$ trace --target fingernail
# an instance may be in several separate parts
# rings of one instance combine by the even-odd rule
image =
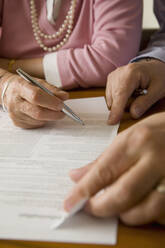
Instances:
[[[134,111],[135,115],[138,117],[139,117],[143,114],[140,108],[136,107],[135,106]]]
[[[70,172],[70,174],[74,176],[75,179],[75,177],[78,178],[82,175],[82,170],[80,169],[72,169]]]
[[[69,172],[76,174],[79,174],[81,172],[81,168],[76,168],[78,169],[73,169]]]
[[[113,125],[117,124],[117,123],[113,117],[111,115],[110,117],[107,121],[108,125]]]
[[[113,120],[111,112],[110,112],[108,117],[107,124],[111,125],[112,124],[112,120]]]
[[[69,98],[69,94],[67,92],[63,91],[59,91],[59,94],[67,99]]]
[[[82,210],[87,202],[88,199],[86,198],[81,199],[78,203],[77,203],[73,206],[75,207],[72,207],[70,214],[73,215],[77,213],[78,211]]]
[[[68,212],[70,212],[73,207],[74,207],[75,203],[73,200],[72,195],[68,196],[66,200],[64,202],[64,209]]]
[[[61,90],[57,93],[64,95],[68,96],[67,95],[69,94],[64,91]]]
[[[75,200],[72,196],[71,194],[65,201],[64,204],[64,209],[68,212],[74,213],[78,211],[83,208],[86,203],[88,199],[85,197],[81,199],[75,201]]]

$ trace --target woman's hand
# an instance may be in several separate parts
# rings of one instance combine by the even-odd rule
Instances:
[[[46,122],[59,120],[65,116],[61,111],[63,107],[63,101],[68,99],[68,93],[64,92],[53,86],[49,85],[45,80],[37,79],[39,82],[53,92],[56,96],[51,96],[39,88],[30,84],[19,76],[8,72],[7,72],[2,76],[0,85],[1,89],[1,93],[5,84],[9,82],[9,84],[5,93],[4,100],[5,105],[11,118],[15,125],[24,128],[35,128],[40,127],[48,123]]]
[[[87,197],[89,200],[85,208],[87,212],[100,217],[109,217],[118,215],[123,222],[130,225],[140,225],[155,221],[165,224],[165,192],[158,192],[158,185],[163,185],[165,189],[165,113],[160,113],[147,118],[135,125],[119,134],[114,141],[101,155],[97,160],[86,166],[80,169],[71,171],[71,178],[77,183],[63,204],[66,211],[70,211],[74,205],[82,199]]]
[[[106,95],[107,103],[110,109],[111,109],[111,113],[108,120],[109,124],[115,124],[119,122],[122,117],[129,98],[136,89],[140,88],[149,90],[148,91],[147,95],[137,97],[133,102],[130,107],[130,112],[133,118],[137,118],[141,117],[144,113],[146,111],[155,103],[159,100],[165,97],[165,63],[158,60],[154,59],[147,61],[144,59],[138,62],[130,64],[120,68],[109,74],[108,79],[106,90]]]

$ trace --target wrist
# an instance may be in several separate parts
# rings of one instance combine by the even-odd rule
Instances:
[[[16,61],[13,66],[13,70],[15,71],[19,68],[20,68],[32,76],[40,78],[44,78],[44,73],[42,60],[44,59],[41,58],[35,58],[31,59],[24,59],[16,60]]]
[[[133,62],[141,63],[139,62],[150,63],[160,63],[165,64],[165,62],[157,58],[153,57],[145,57],[141,58],[136,61]]]

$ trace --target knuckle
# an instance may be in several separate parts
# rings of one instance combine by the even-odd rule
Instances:
[[[39,107],[36,107],[32,114],[33,114],[33,117],[38,120],[42,120],[43,112]]]
[[[116,205],[120,207],[121,205],[121,208],[125,208],[125,206],[128,206],[132,201],[133,198],[134,200],[135,192],[125,185],[122,185],[122,183],[116,193],[116,197],[115,199]]]
[[[135,73],[136,69],[136,64],[135,63],[132,63],[128,64],[126,67],[125,65],[125,70],[126,74],[130,77]]]
[[[11,82],[21,82],[21,78],[17,75],[15,74],[11,74],[8,76],[8,80]]]
[[[112,84],[114,80],[114,79],[118,78],[118,76],[120,73],[122,69],[122,67],[120,67],[116,69],[115,70],[108,74],[107,79],[108,84]]]
[[[140,126],[136,129],[136,133],[135,130],[132,132],[130,139],[131,142],[129,143],[139,146],[146,144],[148,141],[152,141],[152,132],[151,128],[147,125],[144,125]]]
[[[107,168],[107,169],[103,167],[98,167],[96,171],[95,169],[96,176],[96,180],[99,186],[100,185],[105,185],[109,184],[109,182],[114,180],[115,177],[112,169],[111,168]]]
[[[40,100],[42,96],[41,90],[39,88],[35,87],[35,89],[34,87],[31,93],[31,96],[30,96],[32,103],[36,103],[40,102]]]
[[[103,204],[105,205],[101,204],[95,204],[95,205],[91,207],[91,212],[94,216],[101,217],[107,217],[111,216],[110,213],[109,204]]]
[[[113,95],[114,98],[120,99],[121,96],[126,94],[127,92],[127,91],[126,87],[121,85],[120,87],[115,89]]]
[[[14,82],[16,82],[22,85],[22,78],[21,77],[17,75],[13,75],[12,77],[11,75],[11,80]]]
[[[111,78],[113,74],[113,72],[109,74],[108,73],[107,80],[107,81],[108,86],[111,82]]]
[[[15,75],[11,75],[8,79],[10,87],[10,91],[12,92],[16,92],[17,91],[18,92],[20,87],[22,87],[22,80],[19,76]]]
[[[27,113],[28,109],[28,106],[24,103],[22,103],[21,106],[21,112],[26,113]]]
[[[6,101],[7,102],[6,106],[7,104],[7,108],[9,113],[13,113],[14,115],[19,112],[20,112],[21,102],[19,97],[14,95],[10,95],[12,96],[8,97]]]
[[[128,93],[128,84],[127,80],[122,80],[124,81],[120,80],[118,81],[120,81],[120,85],[117,86],[117,84],[113,89],[113,96],[117,98],[119,98],[124,95],[127,95]]]
[[[87,196],[90,196],[90,194],[86,188],[87,187],[85,187],[81,185],[78,187],[77,186],[76,192],[77,190],[76,194],[79,195],[80,198],[83,198]]]

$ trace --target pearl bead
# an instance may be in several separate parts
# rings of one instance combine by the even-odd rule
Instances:
[[[69,9],[68,13],[65,18],[63,23],[60,27],[58,31],[54,34],[50,35],[51,34],[46,34],[41,31],[38,24],[36,7],[35,6],[35,0],[30,0],[30,10],[32,27],[34,36],[37,42],[42,49],[49,52],[55,51],[61,48],[67,41],[68,40],[73,28],[73,22],[75,10],[77,2],[77,0],[71,0],[70,8]],[[60,43],[55,46],[51,47],[48,47],[42,43],[44,42],[39,38],[41,37],[45,39],[51,39],[56,38],[61,36],[65,31],[66,33],[64,37],[60,42]]]

